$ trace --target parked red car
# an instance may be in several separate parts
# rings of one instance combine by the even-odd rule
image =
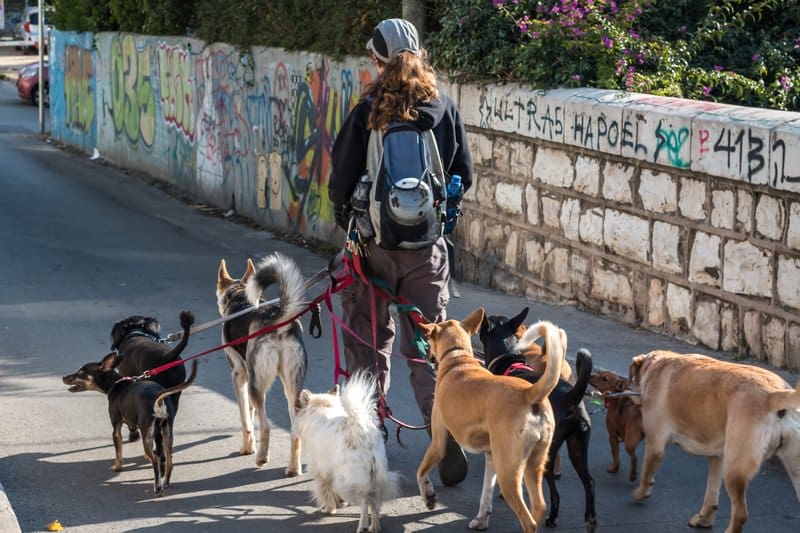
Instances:
[[[17,81],[18,94],[21,98],[34,104],[38,104],[39,90],[39,82],[38,61],[24,66],[20,71]],[[49,105],[49,71],[48,62],[44,60],[43,67],[43,75],[44,81],[43,92],[45,105]]]

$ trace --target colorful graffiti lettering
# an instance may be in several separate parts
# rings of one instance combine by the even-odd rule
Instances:
[[[150,46],[146,43],[138,50],[133,36],[126,35],[121,38],[113,37],[111,44],[111,66],[110,79],[113,121],[116,132],[125,134],[130,142],[135,145],[140,142],[147,147],[152,147],[155,135],[155,99],[151,79],[151,59]]]
[[[678,168],[690,168],[691,161],[685,161],[681,158],[680,153],[689,137],[689,131],[687,127],[680,128],[677,132],[671,129],[667,130],[662,126],[662,121],[659,121],[656,132],[657,145],[653,155],[653,161],[658,162],[659,155],[662,149],[666,149],[668,159],[671,164]]]
[[[196,108],[194,98],[195,91],[191,69],[191,58],[188,52],[180,46],[171,46],[159,41],[157,51],[159,95],[165,122],[183,134],[189,142],[193,142],[195,134]]]
[[[79,46],[70,45],[65,47],[64,56],[64,87],[65,109],[65,122],[68,127],[84,132],[90,132],[94,124],[95,116],[95,107],[93,63],[91,50],[86,50]]]

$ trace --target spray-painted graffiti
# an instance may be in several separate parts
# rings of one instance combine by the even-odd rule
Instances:
[[[130,35],[119,37],[115,36],[111,42],[110,57],[111,67],[110,71],[111,109],[115,131],[119,134],[124,134],[132,145],[136,145],[140,142],[146,147],[151,147],[154,141],[156,124],[155,115],[155,100],[151,78],[151,48],[146,40],[138,49],[134,37]]]
[[[196,107],[194,98],[195,90],[191,67],[191,57],[188,51],[180,46],[171,46],[159,41],[157,49],[158,79],[159,97],[165,122],[184,135],[189,142],[193,142],[195,133]]]
[[[691,160],[683,160],[680,154],[683,149],[686,142],[689,138],[689,129],[684,127],[680,128],[676,130],[671,128],[667,129],[662,126],[663,121],[659,121],[656,131],[657,145],[653,157],[653,162],[658,162],[660,153],[662,149],[666,150],[669,163],[678,168],[689,168],[691,164]]]
[[[497,96],[481,93],[479,108],[480,118],[480,126],[486,128],[502,126],[504,130],[512,127],[521,133],[551,140],[560,140],[564,133],[564,107],[547,101],[540,101],[533,97],[524,98],[520,96],[515,97]]]
[[[79,46],[70,45],[65,47],[64,54],[64,76],[65,122],[68,127],[84,132],[90,132],[94,124],[95,116],[95,96],[92,52]]]

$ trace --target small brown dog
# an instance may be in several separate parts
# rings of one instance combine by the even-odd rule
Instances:
[[[484,308],[478,308],[461,322],[455,320],[419,325],[430,341],[429,357],[438,370],[431,419],[431,443],[416,473],[421,496],[428,509],[434,509],[436,498],[428,473],[444,458],[449,432],[466,451],[485,454],[485,474],[478,515],[468,524],[471,529],[487,529],[496,472],[502,494],[520,522],[524,532],[535,532],[547,509],[542,489],[542,480],[555,423],[548,396],[558,383],[561,363],[565,356],[558,328],[550,322],[539,322],[530,327],[545,337],[546,352],[553,354],[541,379],[534,384],[511,376],[495,376],[474,357],[470,338],[478,332],[484,317]],[[522,489],[523,478],[532,504],[533,516],[523,499]]]
[[[643,424],[646,437],[645,451],[639,486],[633,493],[637,501],[650,497],[655,473],[663,458],[666,445],[673,441],[690,453],[709,457],[709,471],[703,504],[699,512],[689,520],[691,527],[712,527],[718,506],[720,487],[723,480],[731,502],[731,518],[725,533],[740,533],[748,517],[745,495],[748,484],[768,457],[777,455],[785,467],[800,501],[800,382],[793,390],[778,374],[753,366],[726,362],[698,354],[679,354],[668,351],[654,351],[633,358],[629,371],[629,382],[637,384],[641,392]]]
[[[601,370],[593,372],[588,382],[605,396],[604,406],[606,410],[605,422],[608,434],[613,463],[606,470],[611,473],[617,473],[620,467],[619,448],[620,440],[624,445],[629,455],[631,464],[629,477],[630,481],[635,481],[637,477],[637,463],[636,447],[644,438],[641,408],[630,396],[608,397],[609,394],[621,394],[627,389],[627,378],[610,371]]]

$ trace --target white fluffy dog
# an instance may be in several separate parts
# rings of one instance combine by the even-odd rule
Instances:
[[[338,384],[332,392],[316,394],[304,389],[300,394],[298,409],[292,425],[292,434],[301,438],[309,469],[314,478],[313,496],[316,503],[322,506],[325,512],[334,513],[338,504],[343,505],[348,502],[361,504],[361,513],[357,531],[374,533],[380,531],[379,518],[382,502],[396,497],[398,490],[398,474],[388,470],[388,464],[381,432],[378,426],[375,395],[376,387],[374,380],[369,374],[359,372],[354,374],[339,391]],[[368,514],[372,515],[368,528]]]

